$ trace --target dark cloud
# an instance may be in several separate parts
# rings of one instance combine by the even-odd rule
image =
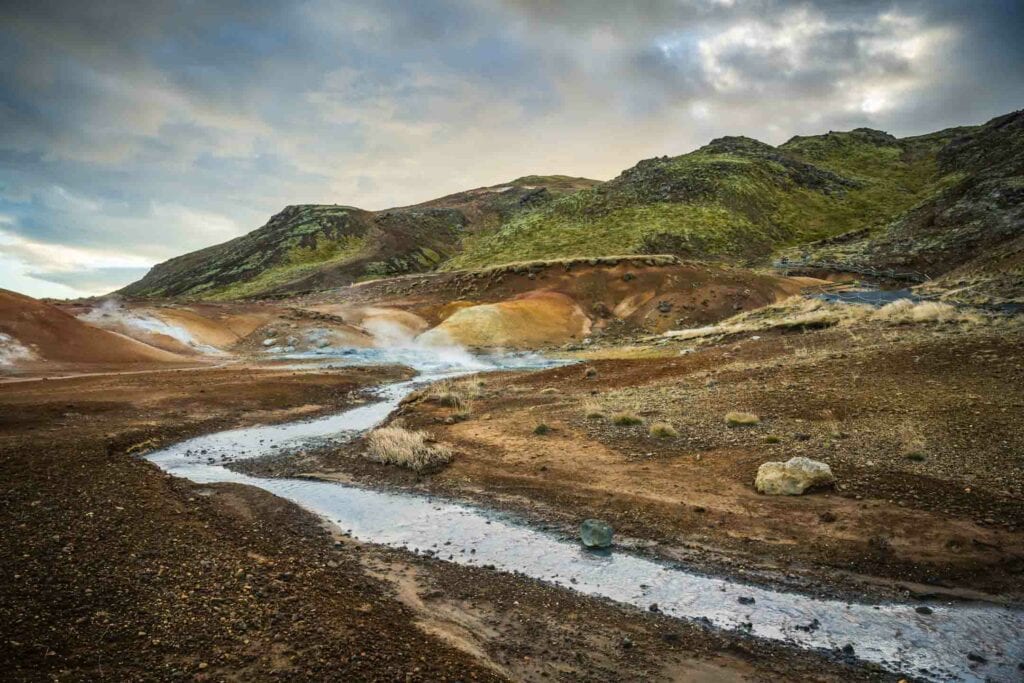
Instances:
[[[1019,107],[1024,86],[1024,8],[1016,1],[962,3],[954,0],[638,0],[634,1],[436,0],[370,2],[225,0],[215,3],[157,0],[88,2],[7,0],[0,10],[0,280],[21,262],[20,285],[27,274],[80,289],[130,276],[138,261],[150,262],[223,240],[257,226],[287,202],[338,202],[374,208],[405,204],[530,173],[561,172],[607,178],[643,157],[684,152],[722,134],[745,134],[778,143],[792,135],[867,125],[906,135],[982,120]],[[67,268],[64,248],[73,249],[77,265]]]

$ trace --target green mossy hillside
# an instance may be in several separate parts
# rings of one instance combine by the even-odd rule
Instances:
[[[780,247],[816,240],[888,220],[926,198],[941,182],[936,158],[942,139],[902,141],[879,131],[862,130],[793,139],[777,148],[745,137],[722,138],[692,153],[646,160],[604,185],[567,195],[536,209],[518,215],[492,231],[474,235],[446,268],[482,267],[508,261],[601,255],[611,253],[670,253],[694,258],[735,260],[752,263],[766,260]]]
[[[1006,273],[1020,268],[1022,188],[1022,114],[1017,111],[980,126],[955,128],[905,139],[867,128],[793,138],[777,147],[746,137],[722,137],[691,153],[644,160],[607,182],[557,175],[534,175],[450,195],[413,206],[373,212],[337,205],[290,206],[257,230],[236,239],[156,265],[143,279],[121,290],[126,295],[232,299],[328,289],[363,280],[442,269],[485,268],[528,261],[638,254],[660,254],[749,265],[766,265],[784,258],[791,264],[870,272],[874,269],[904,270],[921,279],[933,278],[972,261],[976,270]]]

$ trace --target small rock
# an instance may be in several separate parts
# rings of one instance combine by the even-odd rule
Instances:
[[[613,537],[613,530],[610,525],[600,520],[594,519],[588,519],[583,521],[580,527],[580,537],[583,544],[589,548],[605,548],[611,546]]]
[[[929,615],[933,613],[932,609],[926,606],[919,606],[914,609],[918,614]]]
[[[746,596],[742,596],[738,598],[739,604],[746,605],[752,605],[756,603],[755,598]]]

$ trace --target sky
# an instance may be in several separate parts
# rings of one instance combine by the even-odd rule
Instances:
[[[1018,0],[841,1],[739,0],[394,0],[351,2],[320,0],[102,0],[3,0],[0,4],[0,286],[35,296],[68,297],[105,293],[139,278],[151,264],[249,232],[289,203],[338,203],[374,209],[405,205],[530,174],[566,174],[607,180],[644,158],[685,153],[721,135],[748,135],[776,145],[792,136],[868,126],[903,136],[980,122],[1024,106],[1024,4]]]

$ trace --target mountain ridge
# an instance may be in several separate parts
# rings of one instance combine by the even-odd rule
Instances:
[[[128,296],[227,299],[281,295],[332,288],[370,279],[437,270],[472,269],[528,260],[597,257],[612,254],[663,254],[751,266],[766,265],[782,255],[796,264],[837,264],[864,271],[870,262],[891,267],[899,261],[897,250],[907,250],[906,238],[881,239],[898,223],[908,226],[914,212],[941,201],[992,202],[992,196],[969,192],[964,188],[996,183],[1004,200],[988,217],[980,206],[946,211],[944,234],[952,235],[929,278],[953,271],[968,260],[960,242],[998,247],[1019,232],[1021,218],[1013,203],[1020,176],[1022,112],[1018,110],[978,126],[961,126],[901,139],[870,127],[793,137],[777,147],[745,136],[723,136],[687,154],[646,158],[606,182],[567,176],[524,176],[505,183],[464,191],[413,205],[372,212],[345,205],[292,205],[275,214],[266,225],[238,238],[159,263],[143,278],[119,291]],[[957,231],[957,214],[972,216],[973,232]]]

